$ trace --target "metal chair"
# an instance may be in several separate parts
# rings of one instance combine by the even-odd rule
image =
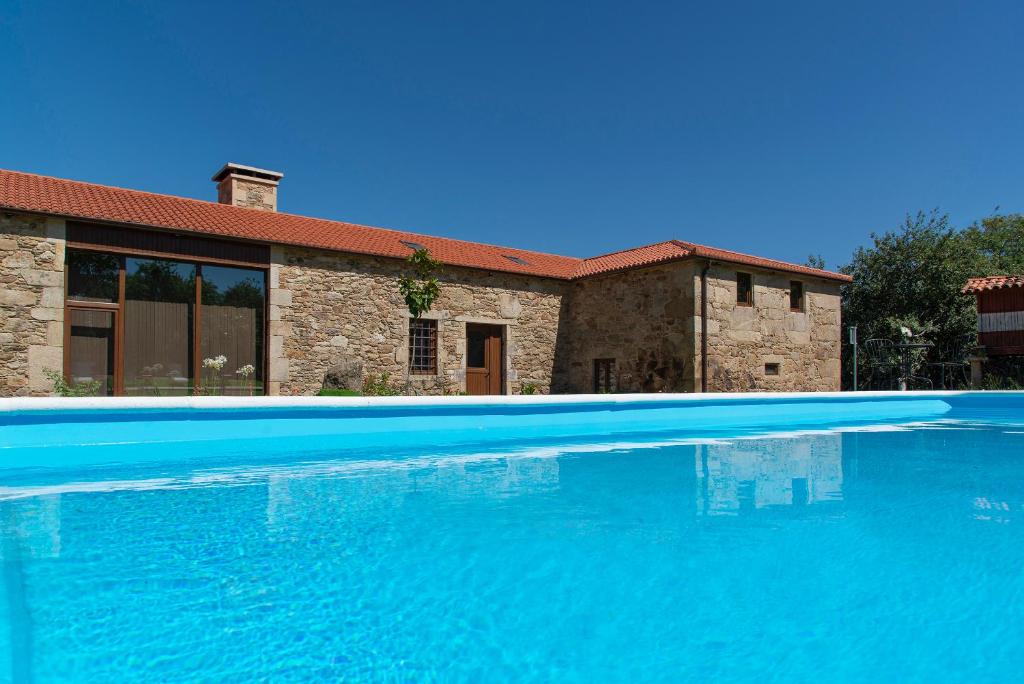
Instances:
[[[930,378],[922,376],[911,375],[907,379],[907,390],[922,390],[926,389],[929,390],[934,389],[934,384]]]
[[[867,340],[862,344],[865,354],[865,366],[868,372],[868,387],[872,389],[893,389],[894,381],[899,368],[899,361],[897,352],[892,341],[884,338],[873,338]]]
[[[946,389],[947,377],[954,383],[954,387],[967,385],[969,381],[969,364],[968,357],[971,351],[976,345],[975,335],[969,335],[956,340],[939,351],[937,360],[928,363],[927,367],[939,370],[941,389]]]

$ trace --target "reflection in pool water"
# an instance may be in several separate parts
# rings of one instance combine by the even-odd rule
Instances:
[[[766,672],[786,681],[818,680],[1016,678],[1024,606],[1011,598],[1024,594],[1024,536],[1018,526],[1024,492],[1024,433],[996,425],[947,423],[873,431],[819,432],[776,436],[552,445],[419,456],[300,454],[219,468],[152,464],[68,473],[22,473],[1,490],[5,600],[0,605],[0,681],[339,680],[427,681],[764,680]]]

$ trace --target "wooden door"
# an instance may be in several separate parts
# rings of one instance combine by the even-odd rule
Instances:
[[[467,324],[466,335],[467,364],[466,371],[466,392],[471,395],[497,395],[502,393],[503,380],[502,373],[503,367],[502,330],[500,325]]]

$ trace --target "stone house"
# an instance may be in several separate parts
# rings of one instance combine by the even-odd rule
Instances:
[[[840,285],[850,279],[840,274],[675,240],[585,259],[548,254],[293,215],[276,211],[281,173],[228,163],[215,175],[217,203],[0,170],[0,397],[51,394],[56,371],[77,386],[110,395],[310,394],[320,390],[327,370],[340,364],[363,378],[387,373],[417,393],[514,394],[534,390],[541,393],[784,390],[838,390],[840,371]],[[408,256],[422,246],[443,264],[440,298],[426,316],[412,320],[397,287],[399,277],[409,272]]]

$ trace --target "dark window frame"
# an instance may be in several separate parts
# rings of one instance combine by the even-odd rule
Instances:
[[[437,352],[438,327],[436,319],[412,318],[409,322],[408,347],[408,359],[410,375],[436,375],[438,371]]]
[[[736,283],[737,287],[736,298],[736,302],[737,306],[752,307],[754,303],[753,300],[753,274],[741,271],[736,271]],[[743,291],[741,284],[743,280],[746,280],[746,296],[742,298]]]
[[[595,358],[593,362],[593,393],[597,394],[602,393],[611,393],[615,391],[614,375],[615,367],[615,358]]]
[[[805,297],[804,282],[796,280],[791,280],[789,294],[791,312],[803,312],[805,305]],[[794,292],[799,292],[799,296],[796,300],[796,304],[794,307]]]
[[[65,377],[70,377],[71,361],[68,351],[71,332],[70,310],[101,310],[114,312],[115,338],[113,379],[114,385],[113,396],[125,396],[124,379],[124,316],[126,297],[126,284],[127,262],[128,258],[157,259],[193,265],[196,269],[196,283],[195,288],[196,310],[192,333],[193,343],[193,389],[197,387],[201,374],[201,355],[200,351],[201,323],[202,265],[238,267],[262,273],[264,297],[262,336],[262,390],[261,395],[269,394],[269,317],[270,295],[269,267],[254,263],[230,259],[211,258],[207,259],[185,258],[176,254],[113,245],[100,248],[95,244],[79,242],[73,243],[66,245],[64,289],[64,343],[62,369]],[[75,299],[69,294],[68,261],[74,253],[111,255],[118,259],[118,271],[117,300],[113,302],[103,302]]]

